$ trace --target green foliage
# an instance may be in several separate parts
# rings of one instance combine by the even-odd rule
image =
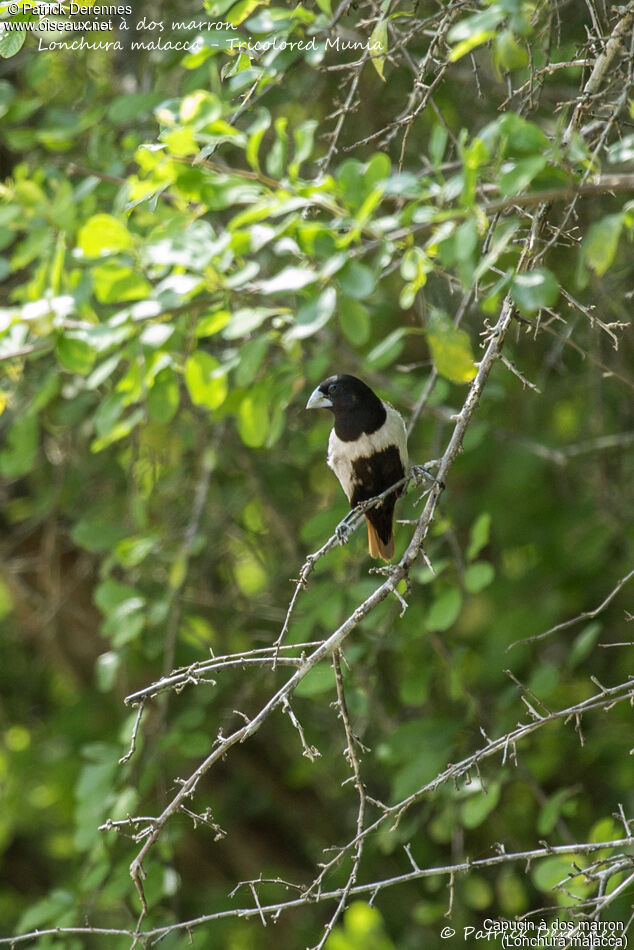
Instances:
[[[207,0],[200,27],[173,26],[171,38],[200,35],[194,50],[140,49],[131,57],[98,51],[35,51],[36,34],[2,32],[0,234],[0,534],[0,687],[2,691],[0,849],[12,874],[0,883],[2,934],[79,924],[134,929],[139,913],[128,867],[142,840],[97,830],[106,821],[161,813],[177,781],[193,772],[217,740],[256,715],[296,667],[237,663],[147,701],[140,724],[123,698],[183,666],[271,645],[280,631],[300,566],[331,534],[348,507],[324,461],[330,420],[303,411],[307,395],[324,376],[342,369],[360,375],[407,416],[419,406],[409,442],[412,463],[443,454],[508,294],[515,310],[504,344],[456,457],[420,558],[396,597],[380,603],[344,642],[343,685],[367,796],[366,818],[432,784],[401,816],[366,839],[358,882],[395,877],[411,870],[405,844],[421,867],[445,866],[456,858],[538,847],[538,841],[607,840],[623,833],[604,815],[633,808],[627,712],[621,705],[585,715],[579,725],[552,722],[454,785],[435,777],[528,716],[507,668],[551,709],[566,708],[628,670],[629,648],[599,649],[601,642],[628,642],[626,587],[594,619],[506,653],[510,645],[601,604],[632,563],[631,338],[621,332],[630,318],[634,213],[621,188],[600,190],[603,162],[615,176],[629,172],[634,146],[609,93],[625,74],[612,64],[609,84],[590,100],[598,118],[572,121],[587,75],[575,62],[600,55],[610,30],[584,50],[593,17],[572,5],[556,23],[551,5],[519,1],[341,7],[326,0],[286,8],[254,0]],[[311,759],[288,715],[275,715],[201,782],[186,810],[171,819],[144,868],[152,925],[165,926],[249,901],[235,883],[262,877],[260,903],[288,898],[278,878],[306,888],[325,849],[354,837],[358,795],[347,759],[332,667],[327,656],[296,688],[290,706],[319,757]],[[447,905],[445,877],[378,892],[375,906],[353,901],[327,938],[330,950],[434,945]],[[550,855],[544,860],[466,874],[456,884],[456,927],[594,894],[581,873],[552,895],[571,870],[571,856]],[[298,599],[284,644],[312,644],[333,633],[377,587],[361,532],[319,561]],[[274,930],[240,918],[218,919],[196,937],[226,947],[315,945],[326,909],[308,903],[300,917],[282,914]],[[403,551],[423,506],[414,487],[397,505],[397,553]],[[332,52],[326,40],[354,35],[378,49]],[[348,855],[327,876],[324,889],[345,885]],[[258,53],[229,45],[236,38],[278,44]],[[535,210],[550,204],[546,228],[532,232]],[[152,14],[166,23],[183,15],[166,4]]]
[[[379,911],[370,905],[359,902],[353,902],[345,913],[343,925],[335,930],[328,939],[325,946],[329,950],[393,950],[394,945],[384,931],[383,924]]]

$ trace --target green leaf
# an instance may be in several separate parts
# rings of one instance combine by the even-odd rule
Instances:
[[[116,96],[111,100],[106,113],[109,119],[118,124],[131,122],[152,111],[164,98],[164,94],[156,91],[151,92],[127,93]]]
[[[505,13],[502,9],[500,4],[495,4],[487,9],[464,18],[457,23],[448,31],[447,38],[451,43],[462,42],[467,40],[484,30],[487,31],[494,30],[505,17]]]
[[[125,408],[126,404],[122,395],[117,392],[111,392],[100,403],[94,415],[93,419],[95,430],[99,436],[104,436],[110,432],[121,416]]]
[[[381,79],[385,82],[384,72],[384,68],[386,56],[388,49],[388,21],[385,19],[380,19],[376,24],[370,36],[369,44],[370,48],[371,61]]]
[[[341,328],[347,339],[356,346],[366,343],[370,335],[370,317],[364,306],[357,301],[343,295],[339,302],[338,315]]]
[[[163,348],[168,341],[173,335],[175,331],[175,326],[167,323],[151,323],[146,326],[139,335],[139,342],[145,347],[152,349],[158,349]]]
[[[544,307],[552,307],[557,301],[559,294],[559,284],[555,276],[549,269],[543,267],[521,274],[516,274],[512,281],[510,290],[513,301],[520,311],[526,315],[531,316]]]
[[[367,357],[368,362],[376,369],[382,369],[391,364],[400,354],[403,348],[403,337],[408,333],[408,328],[404,327],[400,327],[392,332],[371,350]]]
[[[220,118],[222,111],[222,103],[216,95],[206,90],[198,89],[181,100],[179,112],[180,119],[184,124],[192,126],[197,131],[201,131]]]
[[[468,561],[473,561],[488,542],[490,537],[491,515],[487,512],[483,512],[477,518],[471,526],[469,544],[466,553],[466,557]]]
[[[227,21],[234,26],[238,26],[246,19],[260,6],[264,3],[268,5],[269,0],[240,0],[237,4],[231,8],[230,13],[227,18]]]
[[[93,553],[101,553],[111,550],[114,545],[125,536],[126,532],[124,527],[114,519],[111,514],[100,513],[95,515],[89,515],[77,521],[70,532],[73,540],[77,545]]]
[[[199,350],[189,357],[185,364],[184,379],[193,404],[213,410],[219,408],[225,400],[228,392],[228,385],[226,371],[221,365],[218,360],[206,352]]]
[[[91,452],[96,453],[102,451],[113,443],[126,437],[144,418],[145,414],[143,409],[139,408],[130,413],[128,416],[118,421],[103,435],[93,441],[90,446]]]
[[[0,452],[0,474],[8,479],[14,479],[26,474],[34,467],[37,456],[39,444],[39,425],[37,415],[31,413],[27,413],[13,422],[6,436],[2,436],[6,446]]]
[[[197,337],[202,338],[214,335],[224,329],[231,320],[231,313],[225,310],[221,310],[206,314],[197,320],[195,328],[195,333]]]
[[[262,325],[268,318],[279,313],[278,309],[263,307],[251,307],[249,308],[242,308],[234,312],[229,321],[224,328],[222,332],[223,337],[230,340],[237,339],[247,336]]]
[[[11,105],[15,98],[16,90],[14,86],[7,79],[2,79],[0,82],[0,117],[4,116],[8,112]],[[6,215],[6,208],[4,212]],[[6,223],[4,220],[2,223]]]
[[[479,561],[465,567],[464,582],[466,590],[470,593],[474,594],[479,592],[492,583],[495,576],[495,571],[493,567],[489,562]]]
[[[607,215],[599,221],[592,224],[582,244],[582,261],[598,276],[602,276],[612,264],[616,255],[623,224],[623,213]]]
[[[453,624],[459,615],[462,605],[462,596],[459,588],[450,588],[439,595],[432,604],[425,620],[425,628],[429,631],[443,631],[449,629]]]
[[[78,246],[86,257],[94,258],[128,249],[133,244],[133,239],[125,224],[116,218],[108,214],[95,214],[80,229],[78,237]]]
[[[243,442],[249,447],[258,448],[265,444],[269,428],[269,415],[267,406],[262,397],[262,393],[247,394],[241,401],[238,416],[238,431]]]
[[[282,178],[286,165],[288,139],[286,130],[288,122],[287,116],[280,116],[275,121],[274,126],[276,139],[267,155],[266,166],[268,174],[277,179]]]
[[[236,0],[205,0],[204,5],[208,15],[213,18],[220,18],[235,4]]]
[[[97,353],[86,340],[71,336],[67,333],[62,332],[58,338],[56,346],[56,354],[59,362],[64,369],[79,375],[87,375],[93,367]]]
[[[401,766],[396,769],[392,789],[392,795],[395,800],[399,800],[412,793],[435,777],[446,763],[448,754],[452,748],[458,728],[456,722],[437,715],[431,720],[414,720],[397,726],[383,747],[377,750],[381,758],[389,764]]]
[[[124,568],[136,567],[144,561],[157,545],[157,537],[153,535],[138,535],[136,536],[128,537],[121,540],[114,549],[114,556]]]
[[[71,912],[76,900],[75,895],[70,891],[60,888],[54,888],[47,897],[37,900],[27,908],[21,916],[16,932],[21,933],[40,928],[50,923],[56,926],[64,926],[63,920],[70,924],[72,917],[65,917],[63,912],[67,911]],[[22,35],[26,34],[9,34],[9,36]]]
[[[248,140],[245,152],[246,159],[249,164],[256,172],[260,172],[260,167],[258,155],[261,142],[265,133],[270,126],[271,121],[271,117],[268,109],[260,108],[257,113],[255,118],[248,130]]]
[[[507,154],[539,152],[550,147],[550,142],[542,130],[535,124],[514,113],[506,113],[496,123],[498,129],[505,140]]]
[[[316,281],[318,276],[314,271],[304,267],[287,267],[271,279],[261,282],[258,288],[260,293],[264,295],[283,293],[292,293]]]
[[[442,311],[434,310],[430,316],[425,334],[430,350],[432,359],[438,373],[452,382],[462,384],[470,382],[475,376],[477,371],[473,358],[470,339],[466,332],[454,326],[451,320]]]
[[[475,48],[495,38],[497,33],[493,30],[482,30],[473,33],[467,38],[458,43],[452,50],[449,56],[449,62],[455,62],[469,53]]]
[[[134,597],[119,605],[108,617],[102,626],[102,633],[111,638],[112,644],[116,647],[120,647],[138,638],[145,625],[145,600],[140,597]]]
[[[236,383],[241,389],[250,386],[253,382],[260,368],[269,347],[269,339],[267,335],[263,334],[255,337],[242,345],[239,352],[239,362],[235,372]]]
[[[147,398],[148,411],[151,421],[159,423],[166,423],[172,420],[178,409],[180,398],[179,384],[177,375],[171,367],[166,367],[157,375],[153,385],[149,391]]]
[[[552,897],[551,891],[559,882],[566,881],[566,888],[569,892],[573,890],[572,882],[566,880],[571,872],[571,859],[563,856],[552,856],[540,860],[534,867],[531,873],[532,882],[536,888]],[[577,855],[574,862],[579,865],[581,863]],[[582,877],[574,879],[575,885]]]
[[[574,640],[571,648],[568,654],[568,664],[571,668],[575,668],[589,656],[594,648],[599,635],[602,629],[601,623],[595,621],[584,627]]]
[[[146,299],[152,289],[152,285],[144,278],[129,268],[121,265],[114,261],[108,261],[92,269],[95,295],[101,303],[113,303],[123,301]]]
[[[634,161],[634,134],[629,134],[609,147],[607,151],[608,161],[613,164],[618,164]]]
[[[139,593],[136,588],[118,581],[112,578],[107,578],[96,587],[94,595],[94,602],[102,612],[107,615],[111,613],[119,606],[123,603],[132,598],[138,597]]]
[[[344,293],[350,297],[361,300],[365,299],[372,294],[376,285],[376,279],[373,271],[367,266],[355,261],[349,261],[337,275],[337,280]]]
[[[312,298],[300,307],[295,317],[294,324],[284,337],[288,340],[303,339],[313,335],[326,325],[334,313],[337,297],[334,287],[328,287],[320,294]]]
[[[343,162],[338,168],[336,174],[337,183],[342,196],[347,206],[354,208],[359,207],[364,198],[362,167],[361,163],[356,159],[351,158]]]
[[[540,835],[549,835],[554,829],[561,815],[563,807],[570,798],[575,794],[575,790],[571,788],[562,788],[551,794],[540,810],[536,826],[537,830]]]
[[[293,160],[289,167],[289,172],[293,178],[297,176],[302,162],[309,158],[312,153],[313,149],[315,131],[318,125],[317,120],[310,119],[304,122],[294,130],[293,136],[295,145]]]
[[[0,35],[0,57],[7,59],[12,57],[18,53],[22,47],[26,39],[26,31],[24,30],[10,32],[6,31]]]
[[[428,147],[429,155],[433,166],[436,170],[443,160],[448,140],[448,133],[445,127],[436,121],[432,126],[432,130],[429,139]]]
[[[322,695],[335,689],[335,680],[333,668],[330,664],[323,663],[313,668],[300,682],[295,691],[295,695],[308,698]]]
[[[512,30],[507,29],[502,31],[496,38],[494,50],[494,62],[498,70],[509,71],[525,68],[529,62],[529,56],[527,50],[519,44]]]
[[[493,810],[494,811],[499,802],[501,789],[500,783],[495,782],[487,786],[487,793],[479,791],[469,797],[461,806],[460,812],[462,825],[466,828],[474,828],[479,826]]]
[[[547,163],[547,158],[543,155],[534,155],[513,163],[511,167],[504,170],[499,180],[499,186],[500,192],[504,195],[509,195],[518,193],[528,186],[531,182],[543,169]]]

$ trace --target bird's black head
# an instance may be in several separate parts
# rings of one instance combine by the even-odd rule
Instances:
[[[361,380],[353,376],[345,374],[337,374],[323,380],[310,396],[306,408],[326,408],[331,410],[335,417],[335,430],[338,436],[346,441],[358,438],[361,433],[371,434],[385,422],[386,414],[383,404],[377,395]]]

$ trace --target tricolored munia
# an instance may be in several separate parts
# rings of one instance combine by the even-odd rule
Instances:
[[[327,463],[337,477],[352,507],[382,493],[404,477],[408,469],[407,436],[405,425],[401,416],[390,404],[382,400],[361,380],[351,375],[339,374],[324,379],[310,396],[306,408],[327,408],[334,414],[334,426],[329,437]],[[393,518],[397,496],[402,493],[402,489],[389,494],[379,503],[365,513],[367,523],[369,552],[372,557],[390,560],[394,554]]]

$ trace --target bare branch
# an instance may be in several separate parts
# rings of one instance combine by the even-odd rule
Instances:
[[[521,639],[513,642],[507,647],[507,651],[522,643],[537,642],[588,619],[592,619],[600,614],[609,604],[624,585],[634,577],[634,569],[619,580],[615,586],[601,603],[597,607],[592,610],[583,612],[571,619],[556,625],[537,635]]]
[[[539,848],[516,852],[502,852],[488,857],[464,860],[453,864],[423,868],[416,867],[408,872],[368,883],[354,885],[350,890],[350,897],[366,897],[378,894],[384,890],[429,877],[440,876],[454,877],[461,873],[480,870],[518,862],[527,863],[553,856],[588,855],[605,850],[613,850],[617,853],[597,863],[597,868],[602,867],[608,878],[632,864],[632,857],[622,854],[622,849],[634,846],[634,836],[619,839],[550,846],[546,844]],[[115,928],[71,927],[44,929],[9,937],[0,937],[0,944],[18,945],[47,936],[127,936],[154,945],[170,934],[189,931],[213,921],[232,918],[259,918],[264,924],[267,917],[277,919],[281,913],[299,908],[310,903],[323,903],[340,900],[344,888],[312,894],[309,902],[304,895],[293,899],[269,904],[262,904],[255,893],[254,898],[255,906],[220,911],[161,927],[135,931]],[[578,869],[572,867],[571,877],[578,877]],[[248,882],[252,894],[253,888],[259,881]],[[278,882],[287,888],[287,882]],[[608,897],[613,900],[614,890]]]

